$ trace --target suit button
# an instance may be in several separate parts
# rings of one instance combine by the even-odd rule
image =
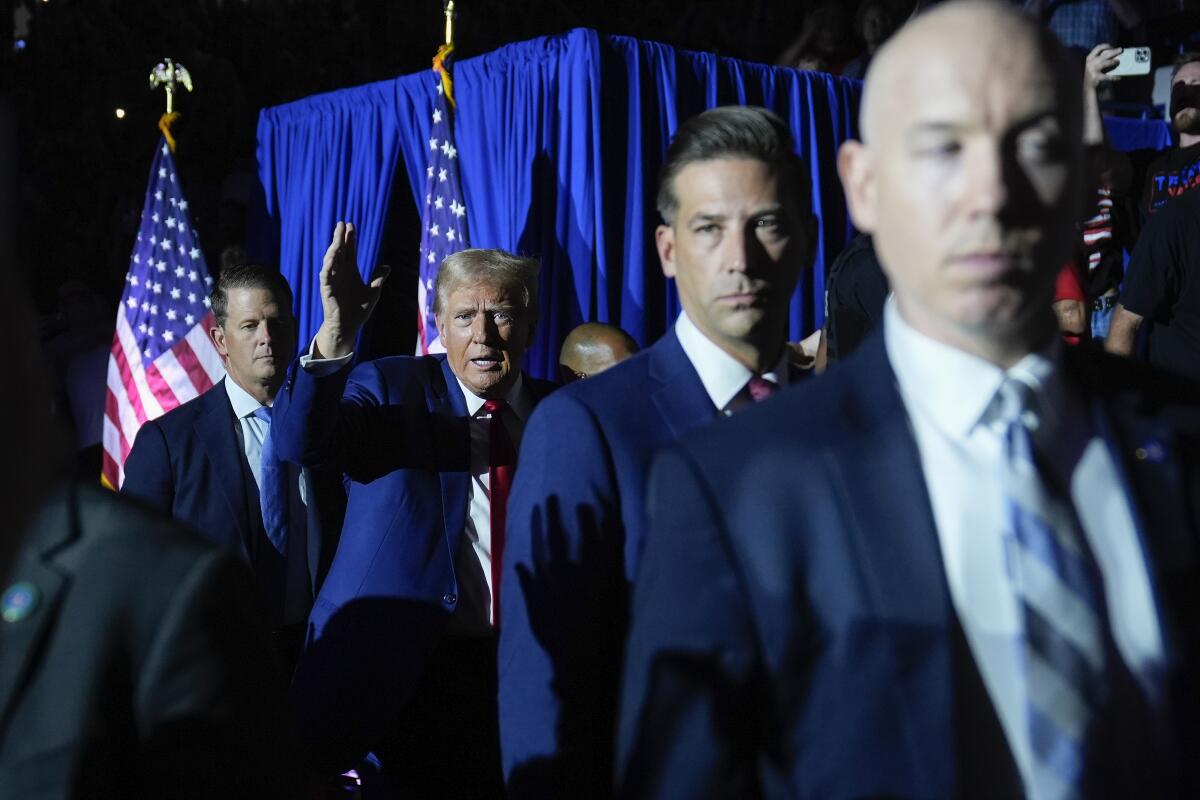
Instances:
[[[450,605],[456,603],[457,597],[454,593],[448,593],[443,595],[443,603]]]

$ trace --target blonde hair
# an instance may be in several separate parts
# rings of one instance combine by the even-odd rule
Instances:
[[[451,292],[462,288],[482,284],[489,284],[505,288],[536,318],[538,313],[537,296],[537,281],[540,265],[536,259],[517,256],[499,249],[485,249],[473,248],[456,252],[446,257],[440,266],[435,284],[434,314],[439,315]]]

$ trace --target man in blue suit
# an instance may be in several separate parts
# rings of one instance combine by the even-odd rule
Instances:
[[[241,556],[253,568],[264,607],[285,665],[292,665],[303,644],[304,625],[320,580],[332,559],[344,504],[344,491],[337,473],[286,470],[284,492],[288,536],[273,539],[264,522],[260,499],[263,476],[262,456],[270,428],[268,413],[296,347],[291,289],[276,269],[249,263],[224,270],[210,295],[216,325],[209,333],[227,369],[227,377],[200,396],[142,426],[126,461],[122,493],[138,498]]]
[[[279,395],[276,414],[281,455],[305,465],[331,465],[346,472],[351,481],[344,529],[336,557],[310,617],[309,642],[293,681],[293,698],[302,737],[312,764],[329,772],[344,771],[369,753],[377,773],[364,777],[364,788],[377,796],[481,798],[502,795],[495,702],[496,610],[507,590],[498,578],[507,494],[524,423],[551,385],[522,374],[520,366],[537,322],[537,261],[494,250],[463,250],[448,257],[440,267],[435,288],[435,314],[445,355],[385,358],[352,366],[354,340],[377,300],[385,271],[364,284],[356,266],[354,226],[339,223],[320,275],[325,317],[312,345]]]
[[[1200,488],[1196,389],[1100,353],[1062,352],[1051,307],[1055,276],[1070,249],[1081,198],[1080,80],[1053,39],[1001,4],[969,0],[941,5],[900,31],[870,66],[861,115],[863,141],[844,144],[838,164],[856,226],[871,233],[892,288],[881,331],[819,379],[679,443],[660,457],[650,476],[647,541],[636,586],[623,683],[618,752],[623,797],[1196,797],[1197,780],[1178,771],[1197,744],[1197,505]]]
[[[683,310],[673,328],[653,346],[602,374],[563,388],[538,409],[527,430],[510,510],[504,581],[508,593],[502,612],[499,679],[502,750],[509,793],[514,797],[602,797],[610,794],[618,676],[627,623],[628,593],[643,543],[643,492],[651,456],[663,445],[740,408],[790,380],[786,341],[789,305],[800,270],[810,257],[813,227],[805,168],[794,152],[790,132],[780,118],[761,107],[722,107],[703,113],[680,126],[662,168],[658,205],[663,221],[655,235],[664,274],[676,281]]]

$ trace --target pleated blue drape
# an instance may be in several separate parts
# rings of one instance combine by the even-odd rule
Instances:
[[[732,103],[760,104],[774,109],[788,121],[812,173],[813,203],[821,222],[813,267],[803,276],[791,304],[791,337],[808,335],[822,320],[825,269],[848,238],[850,230],[835,166],[836,147],[855,131],[860,84],[826,75],[758,65],[582,29],[511,45],[455,64],[456,136],[472,246],[500,248],[540,258],[542,319],[526,365],[535,376],[554,376],[559,344],[569,330],[584,319],[618,323],[645,346],[660,336],[680,310],[673,284],[663,279],[654,246],[656,180],[666,147],[679,122],[711,106]],[[378,257],[389,200],[397,164],[402,162],[417,206],[421,208],[435,77],[426,72],[325,94],[261,111],[258,129],[259,166],[270,223],[278,232],[277,260],[295,291],[301,343],[310,340],[322,316],[316,275],[336,219],[352,219],[359,227],[359,260],[365,274]],[[415,325],[414,319],[397,319],[395,325]]]

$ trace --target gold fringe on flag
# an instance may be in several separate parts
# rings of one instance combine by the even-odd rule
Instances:
[[[171,125],[180,117],[180,113],[172,111],[164,114],[159,119],[158,126],[171,152],[174,153],[176,148],[176,142],[170,130]]]
[[[454,48],[452,44],[448,43],[440,46],[433,60],[433,68],[441,77],[444,94],[448,102],[452,108],[456,106],[453,94],[453,81],[450,72],[447,68],[445,62],[453,52]]]

